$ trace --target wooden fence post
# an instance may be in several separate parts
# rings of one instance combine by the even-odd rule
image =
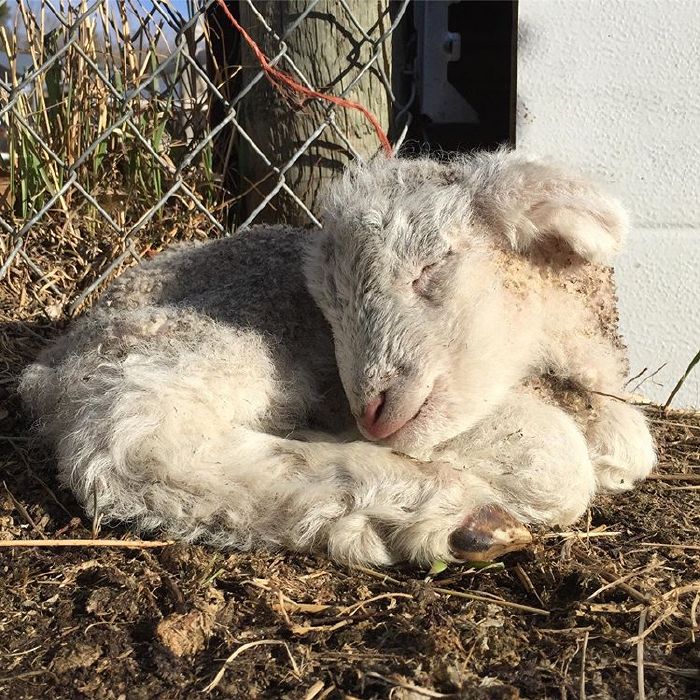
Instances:
[[[342,4],[331,0],[321,0],[284,40],[288,47],[287,54],[315,89],[338,96],[345,90],[371,55],[371,45],[362,39],[362,33],[355,25]],[[286,99],[265,80],[261,80],[240,104],[240,122],[253,141],[274,165],[281,168],[294,157],[325,116],[328,103],[316,99],[298,110],[291,107]],[[332,177],[338,174],[353,157],[348,144],[363,157],[371,156],[381,148],[374,128],[358,110],[336,108],[335,119],[338,131],[329,126],[298,158],[285,175],[286,182],[313,213],[320,189]],[[245,141],[241,139],[239,151],[240,186],[246,194],[246,211],[251,212],[277,184],[278,177]],[[391,100],[375,65],[366,72],[347,94],[347,98],[363,105],[376,116],[386,132],[390,126]],[[357,23],[371,36],[378,37],[390,27],[389,0],[345,0]],[[281,37],[308,5],[308,0],[257,0],[254,6],[270,27]],[[307,225],[310,219],[292,198],[280,191],[255,220]],[[247,3],[240,3],[241,24],[271,60],[278,52],[279,46]],[[243,86],[260,69],[248,46],[242,46]],[[387,37],[377,61],[391,82],[391,37]],[[287,62],[283,60],[276,66],[298,78]]]

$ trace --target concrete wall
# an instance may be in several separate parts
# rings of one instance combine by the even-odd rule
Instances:
[[[575,164],[609,182],[629,207],[635,220],[628,248],[617,263],[622,328],[630,348],[632,375],[646,368],[651,373],[666,362],[666,366],[638,389],[654,400],[664,401],[700,345],[700,2],[693,0],[596,0],[587,2],[559,0],[520,0],[518,70],[517,146]],[[700,406],[700,371],[690,377],[673,405]]]

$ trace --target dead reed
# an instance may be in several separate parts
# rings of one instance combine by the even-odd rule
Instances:
[[[8,62],[9,91],[0,86],[0,125],[7,137],[0,172],[0,324],[22,324],[22,337],[28,336],[27,327],[43,335],[42,329],[86,307],[105,281],[126,266],[176,240],[201,239],[222,233],[216,223],[223,200],[220,179],[212,167],[212,142],[207,138],[210,91],[197,89],[202,79],[194,64],[206,54],[206,27],[178,15],[162,16],[135,0],[116,0],[89,8],[87,0],[60,2],[58,10],[52,12],[52,4],[20,0],[10,27],[0,27],[0,57]]]

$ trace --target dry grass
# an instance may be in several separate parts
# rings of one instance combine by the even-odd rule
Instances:
[[[209,237],[217,231],[205,210],[217,215],[223,204],[219,181],[212,168],[212,144],[197,148],[206,132],[210,94],[203,90],[198,97],[183,99],[196,93],[196,75],[180,56],[160,73],[159,68],[172,53],[173,31],[165,32],[163,21],[137,22],[149,14],[134,0],[101,3],[79,21],[89,2],[61,2],[62,15],[70,30],[58,23],[46,5],[20,0],[13,29],[0,28],[0,51],[9,59],[12,93],[0,92],[12,105],[0,124],[7,133],[7,159],[0,164],[0,218],[20,233],[16,236],[0,235],[0,321],[14,321],[19,310],[24,324],[43,326],[82,309],[92,300],[95,284],[143,256],[152,254],[173,241]],[[193,26],[183,31],[188,44],[198,46]],[[25,62],[43,69],[26,68]]]

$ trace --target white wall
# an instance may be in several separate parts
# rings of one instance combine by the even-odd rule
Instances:
[[[635,223],[628,248],[617,263],[622,329],[629,345],[632,375],[646,367],[651,373],[665,362],[667,366],[638,389],[654,400],[664,401],[700,345],[700,1],[692,0],[519,0],[517,146],[569,162],[610,182],[630,209]],[[689,378],[673,405],[700,406],[700,370]]]

